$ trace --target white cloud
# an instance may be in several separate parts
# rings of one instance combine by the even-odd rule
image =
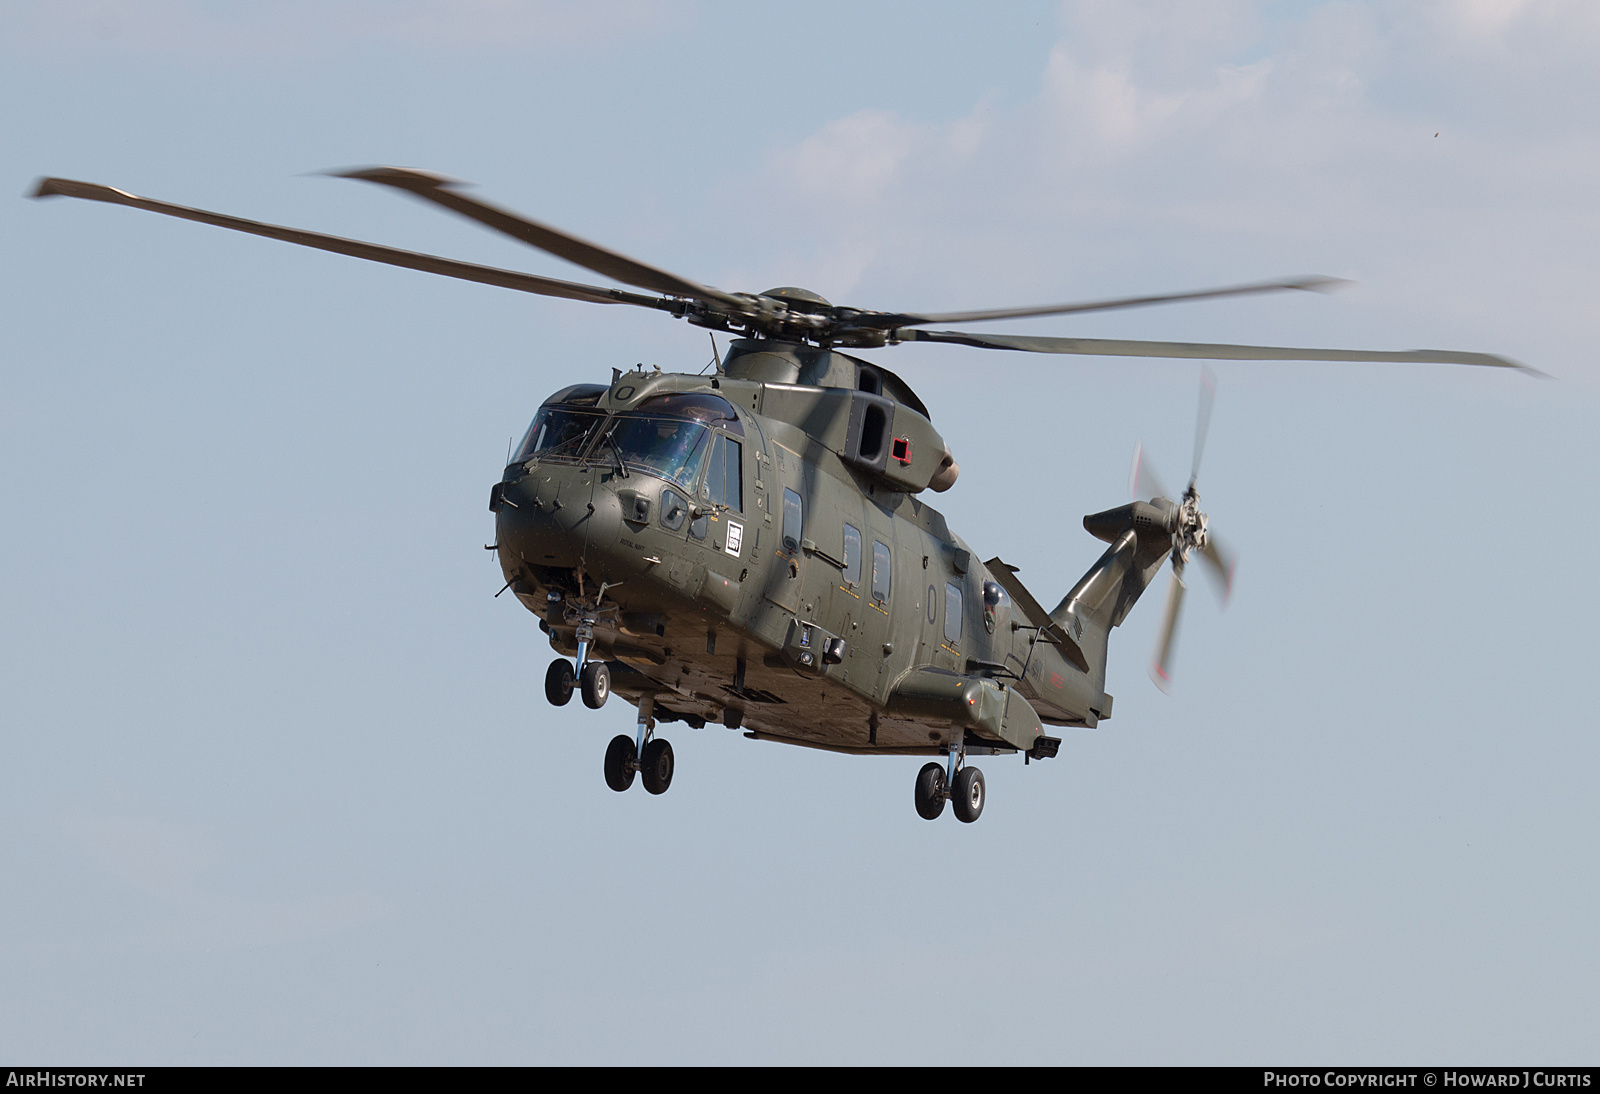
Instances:
[[[791,184],[799,190],[849,203],[876,202],[895,179],[920,135],[917,127],[904,125],[891,111],[863,110],[832,122],[791,149],[782,150],[774,156],[773,169],[789,178]]]
[[[1201,84],[1173,92],[1141,85],[1130,68],[1122,63],[1086,65],[1077,59],[1070,44],[1060,43],[1052,51],[1044,79],[1044,100],[1051,106],[1061,129],[1079,139],[1090,139],[1110,148],[1123,148],[1159,136],[1172,127],[1206,125],[1232,109],[1260,95],[1271,66],[1265,62],[1247,66],[1216,68]]]
[[[835,120],[793,146],[778,149],[768,156],[758,179],[746,191],[782,203],[784,231],[790,246],[817,238],[806,225],[825,220],[827,245],[803,256],[791,253],[778,259],[790,277],[837,299],[848,295],[883,253],[897,251],[905,244],[882,232],[881,210],[908,193],[921,193],[960,166],[981,158],[990,136],[991,106],[986,99],[965,115],[943,126],[909,122],[889,110],[865,109]]]
[[[1591,196],[1600,176],[1600,136],[1587,105],[1600,95],[1600,74],[1574,59],[1599,7],[1540,1],[1444,5],[1432,11],[1375,0],[1321,4],[1270,24],[1255,18],[1255,4],[1154,5],[1070,4],[1033,101],[1001,110],[981,103],[967,122],[943,126],[911,123],[882,110],[849,114],[772,156],[758,190],[791,212],[782,229],[798,268],[816,271],[849,255],[851,302],[874,307],[976,307],[1311,272],[1358,277],[1366,288],[1321,312],[1383,318],[1419,341],[1474,345],[1538,359],[1556,373],[1590,368],[1587,345],[1600,279],[1587,257],[1600,242]],[[1498,29],[1494,64],[1461,43],[1472,27]],[[858,299],[857,282],[874,285],[872,299]]]
[[[1466,32],[1477,36],[1490,37],[1503,33],[1514,23],[1533,15],[1551,15],[1572,14],[1576,4],[1535,0],[1445,0],[1440,6],[1442,15]]]

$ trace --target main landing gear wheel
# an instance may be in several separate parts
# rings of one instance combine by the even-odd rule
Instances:
[[[671,784],[674,768],[674,757],[670,743],[662,739],[652,739],[645,747],[640,767],[644,787],[650,794],[657,795],[664,793]]]
[[[915,782],[915,803],[918,814],[925,820],[935,820],[941,815],[945,805],[946,774],[942,764],[930,762],[920,770]]]
[[[579,682],[584,704],[591,709],[599,709],[604,705],[610,693],[609,669],[604,661],[591,661],[584,665]]]
[[[548,700],[553,706],[564,706],[570,701],[575,685],[575,676],[571,662],[560,658],[549,665],[545,680],[545,693]]]
[[[974,767],[965,767],[957,774],[952,792],[953,809],[957,819],[965,823],[975,822],[982,814],[985,798],[985,787],[984,778],[980,770]]]
[[[632,784],[637,766],[635,762],[636,748],[634,740],[626,735],[618,735],[611,740],[605,754],[604,765],[605,782],[613,790],[619,792],[626,791]],[[669,752],[669,771],[668,778],[670,782],[670,749]]]

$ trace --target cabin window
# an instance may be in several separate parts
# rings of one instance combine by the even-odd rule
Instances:
[[[963,597],[961,589],[953,583],[946,583],[944,635],[947,642],[953,644],[960,642],[962,630]]]
[[[715,439],[707,471],[703,494],[713,503],[742,513],[742,443],[719,434]]]
[[[872,598],[881,604],[886,602],[890,595],[891,583],[891,551],[883,542],[874,541],[872,573]]]
[[[547,405],[540,408],[517,450],[513,462],[521,462],[533,458],[566,458],[575,459],[580,456],[605,416],[600,411],[557,405]]]
[[[846,523],[843,530],[843,579],[846,585],[853,588],[860,584],[861,572],[862,539],[860,531],[853,525]]]
[[[791,554],[798,550],[803,531],[803,508],[801,496],[792,489],[784,488],[783,497],[782,549]]]

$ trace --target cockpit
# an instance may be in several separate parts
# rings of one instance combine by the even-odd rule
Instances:
[[[708,461],[711,465],[707,487],[716,502],[741,510],[740,443],[731,438],[745,436],[734,407],[719,396],[699,392],[665,394],[645,400],[634,409],[608,417],[597,405],[606,388],[596,385],[578,385],[553,395],[539,410],[514,457],[514,463],[530,460],[617,462],[629,470],[654,475],[693,492]]]
[[[660,477],[692,490],[714,445],[713,428],[742,437],[743,429],[732,406],[720,397],[698,393],[676,393],[647,400],[636,409],[617,415],[599,443],[614,445],[618,457],[626,465]]]
[[[598,385],[574,385],[555,394],[540,408],[511,461],[517,463],[533,459],[565,459],[575,461],[583,456],[605,415],[596,405],[606,389]]]

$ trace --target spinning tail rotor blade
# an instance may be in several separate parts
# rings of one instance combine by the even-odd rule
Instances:
[[[605,304],[621,303],[667,310],[673,310],[672,302],[618,290],[581,284],[480,265],[221,214],[142,197],[104,185],[58,178],[41,178],[31,196],[38,198],[61,196],[125,205],[174,217],[377,262],[541,295]]]
[[[1498,355],[1461,351],[1433,350],[1383,351],[1280,347],[1225,344],[1009,335],[985,335],[956,331],[929,331],[903,327],[890,333],[893,341],[924,341],[964,345],[980,348],[1059,354],[1214,360],[1378,362],[1458,364],[1516,369],[1538,377],[1546,375],[1538,370]]]
[[[1179,616],[1186,589],[1180,570],[1174,569],[1165,606],[1162,625],[1156,653],[1150,668],[1151,678],[1162,691],[1169,691],[1171,683],[1170,672]]]
[[[1214,535],[1208,533],[1206,545],[1200,552],[1200,557],[1206,568],[1218,585],[1224,606],[1231,597],[1231,590],[1237,563],[1237,555],[1219,542]]]
[[[383,166],[330,172],[331,176],[366,181],[403,190],[478,222],[546,252],[623,283],[672,296],[689,298],[744,312],[750,305],[738,298],[671,273],[462,193],[460,181],[416,169]]]
[[[1216,375],[1208,366],[1202,366],[1199,401],[1198,405],[1194,449],[1189,483],[1190,489],[1194,488],[1207,435],[1216,392]]]
[[[1142,449],[1142,442],[1137,442],[1130,472],[1129,487],[1129,495],[1139,500],[1148,500],[1157,497],[1172,497],[1164,488]]]

